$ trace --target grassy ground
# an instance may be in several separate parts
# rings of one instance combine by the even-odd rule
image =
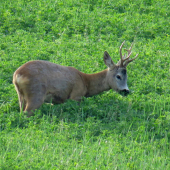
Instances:
[[[58,170],[75,169],[115,169],[120,170],[129,169],[144,170],[159,169],[170,170],[170,164],[170,72],[170,31],[169,27],[170,19],[170,1],[156,0],[140,0],[136,1],[126,0],[111,1],[101,0],[78,0],[74,1],[70,0],[47,1],[41,0],[19,0],[15,1],[7,0],[1,0],[0,3],[0,161],[0,169],[4,170],[25,169]],[[132,63],[128,67],[128,85],[131,91],[130,95],[123,97],[111,90],[90,98],[85,99],[78,105],[73,101],[69,101],[63,104],[57,105],[44,104],[36,113],[34,117],[28,118],[19,112],[18,98],[12,82],[13,72],[20,66],[28,61],[37,59],[46,60],[62,65],[73,66],[83,72],[90,73],[98,72],[106,68],[103,61],[103,52],[106,50],[110,53],[115,63],[119,60],[119,47],[125,39],[127,48],[134,41],[133,55],[139,52],[139,57]]]

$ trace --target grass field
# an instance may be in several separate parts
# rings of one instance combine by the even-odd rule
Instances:
[[[70,169],[88,170],[170,170],[170,1],[162,0],[120,0],[116,1],[112,0],[51,0],[47,1],[43,0],[1,0],[0,3],[0,169],[3,170],[72,170]],[[21,112],[20,114],[17,94],[12,83],[12,77],[15,70],[24,63],[31,60],[46,60],[55,63],[68,66],[72,66],[86,73],[95,73],[105,69],[106,67],[103,61],[103,54],[106,49],[116,64],[119,59],[119,47],[124,40],[126,40],[126,49],[134,41],[133,53],[132,57],[139,53],[138,57],[135,61],[128,65],[128,85],[131,92],[126,98],[111,90],[90,98],[85,98],[78,106],[77,102],[69,100],[65,103],[58,105],[43,104],[41,108],[36,110],[36,116],[28,118]]]

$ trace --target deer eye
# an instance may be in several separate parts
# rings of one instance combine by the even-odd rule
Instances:
[[[119,80],[121,80],[121,77],[118,75],[115,77]]]

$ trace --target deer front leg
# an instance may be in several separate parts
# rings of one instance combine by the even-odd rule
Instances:
[[[78,93],[74,91],[75,92],[72,92],[69,99],[74,100],[80,102],[81,102],[82,98],[84,95],[80,93]]]
[[[70,95],[70,99],[73,100],[79,101],[80,102],[81,101],[83,96],[85,96],[85,95],[87,91],[87,90],[83,83],[81,84],[79,84],[75,85]]]

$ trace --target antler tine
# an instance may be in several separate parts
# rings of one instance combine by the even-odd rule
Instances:
[[[133,59],[127,60],[125,64],[124,63],[125,68],[127,65],[138,57],[138,53]],[[129,57],[130,57],[130,56],[129,55]]]
[[[128,53],[128,55],[131,51],[134,43],[134,41],[129,49],[125,49]]]
[[[122,48],[125,42],[125,41],[121,44],[120,49],[120,58],[121,58],[119,62],[118,63],[119,66],[121,67],[125,67],[131,62],[137,58],[138,54],[132,59],[129,59],[132,53],[131,51],[134,43],[132,43],[131,47],[129,49],[125,49],[128,53],[128,54],[127,58],[125,53],[123,57],[122,54]]]
[[[129,59],[132,53],[131,51],[129,54],[128,52],[128,57],[124,58],[123,61],[124,62]],[[125,55],[124,54],[124,56],[125,56]]]
[[[122,52],[122,48],[125,42],[124,40],[120,47],[120,55],[121,61],[120,59],[121,63],[120,61],[120,66],[123,66],[123,59]]]
[[[123,63],[127,60],[128,60],[132,52],[131,51],[133,44],[133,42],[130,48],[129,49],[125,49],[127,52],[128,50],[128,56],[126,59],[126,53],[123,57],[122,54],[122,48],[125,42],[125,41],[121,44],[120,49],[120,53],[121,61],[120,66],[123,66]]]

